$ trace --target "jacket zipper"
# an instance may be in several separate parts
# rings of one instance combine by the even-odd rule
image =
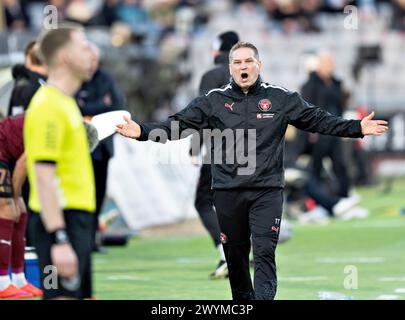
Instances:
[[[248,141],[249,139],[249,135],[248,131],[249,129],[249,96],[247,96],[246,98],[246,102],[245,119],[245,137],[244,141]],[[243,151],[244,155],[250,151],[244,149],[247,148],[248,150],[248,142],[246,146],[244,142],[243,149]]]
[[[248,132],[249,124],[249,96],[246,96],[246,101],[245,118],[245,124],[246,136]]]

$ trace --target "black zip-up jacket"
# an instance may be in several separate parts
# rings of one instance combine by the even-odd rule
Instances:
[[[201,82],[199,87],[199,91],[200,95],[205,94],[214,88],[219,88],[229,83],[230,79],[229,66],[229,52],[224,52],[216,57],[214,61],[216,67],[206,72],[202,77]]]
[[[112,76],[101,68],[99,68],[93,76],[91,80],[85,82],[76,94],[76,99],[80,108],[80,110],[83,116],[94,116],[105,112],[121,110],[125,104],[125,98],[123,94]],[[114,156],[114,150],[113,137],[111,136],[99,143],[96,149],[92,153],[92,159],[100,161],[103,160],[107,160]],[[104,99],[108,94],[111,99],[111,105],[107,105],[104,101]]]
[[[310,103],[321,107],[332,114],[342,116],[344,109],[345,92],[343,90],[341,81],[340,81],[334,77],[332,77],[328,85],[316,72],[311,73],[307,82],[303,85],[301,90],[301,94],[304,99]]]
[[[141,132],[140,141],[150,140],[165,142],[162,136],[158,138],[148,134],[154,129],[163,129],[170,140],[178,139],[178,133],[171,133],[171,125],[173,121],[178,121],[180,133],[189,128],[197,130],[206,128],[224,130],[230,128],[234,133],[238,129],[244,129],[244,143],[247,144],[248,129],[256,129],[256,161],[253,173],[246,175],[239,174],[241,168],[246,168],[247,164],[229,163],[212,164],[213,189],[253,188],[270,187],[284,187],[284,168],[283,164],[284,152],[284,137],[288,124],[307,131],[324,134],[355,138],[362,137],[360,120],[348,120],[332,115],[318,107],[313,106],[306,102],[298,93],[289,91],[281,87],[271,85],[264,82],[259,78],[246,95],[242,91],[233,81],[222,89],[215,89],[195,99],[184,109],[162,122],[154,123],[145,123],[141,125]],[[214,148],[211,148],[211,152],[214,157]],[[225,150],[221,150],[224,158]],[[221,143],[225,146],[224,138]]]
[[[23,65],[18,64],[13,67],[12,71],[12,75],[15,81],[10,100],[7,115],[10,116],[23,112],[27,109],[32,97],[41,85],[41,82],[46,82],[46,77],[42,75],[32,71],[28,69]]]

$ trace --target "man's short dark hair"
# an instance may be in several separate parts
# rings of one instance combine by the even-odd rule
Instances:
[[[258,61],[260,60],[259,55],[259,53],[257,47],[251,43],[247,42],[237,42],[231,49],[229,55],[229,61],[232,62],[232,56],[234,51],[241,48],[249,48],[253,50],[254,52],[254,56]]]
[[[38,40],[40,53],[42,58],[44,62],[48,65],[52,64],[55,56],[58,51],[67,44],[68,44],[71,39],[71,33],[74,31],[79,31],[83,28],[79,25],[71,24],[61,26],[56,29],[51,29],[43,33]]]

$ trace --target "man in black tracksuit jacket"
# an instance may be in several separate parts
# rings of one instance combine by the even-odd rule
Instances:
[[[318,58],[318,64],[317,71],[310,74],[308,81],[302,86],[301,93],[304,99],[312,104],[322,107],[331,114],[342,116],[347,95],[340,80],[336,79],[333,73],[334,66],[332,54],[323,51]],[[324,158],[329,157],[332,162],[332,167],[338,183],[337,194],[340,197],[348,197],[351,184],[341,138],[330,136],[319,136],[312,147],[312,166],[313,172],[318,181],[322,181],[322,178]]]
[[[124,136],[144,141],[149,140],[164,142],[168,139],[178,139],[186,129],[220,129],[213,133],[214,138],[222,142],[219,147],[215,145],[211,148],[214,201],[221,230],[221,236],[228,265],[229,277],[233,299],[273,299],[276,293],[277,285],[275,251],[279,235],[282,210],[284,179],[283,157],[284,149],[284,137],[288,123],[302,130],[324,134],[357,138],[372,134],[382,134],[388,129],[386,121],[372,120],[374,112],[361,121],[355,120],[346,120],[330,114],[318,107],[312,106],[302,99],[298,93],[262,82],[259,75],[262,67],[256,47],[249,43],[240,42],[233,47],[230,53],[230,70],[232,81],[224,88],[212,90],[208,93],[193,100],[186,108],[162,122],[138,124],[126,118],[126,124],[117,126],[117,131]],[[249,267],[250,235],[252,239],[254,263],[254,287],[251,281]],[[218,132],[233,132],[235,139],[217,139]],[[241,147],[247,148],[248,158],[241,156]],[[237,161],[232,161],[230,154],[239,155]],[[217,160],[218,156],[222,156],[222,162]]]
[[[83,84],[75,96],[83,116],[94,116],[102,113],[121,110],[125,103],[125,98],[113,77],[100,66],[100,49],[95,45],[92,46],[93,52],[93,75],[91,79]],[[97,147],[92,153],[92,161],[95,175],[96,197],[96,210],[94,216],[92,233],[94,242],[93,247],[93,252],[103,252],[100,241],[96,241],[99,224],[99,217],[105,197],[107,184],[109,160],[114,156],[114,151],[113,136],[110,136],[99,143]]]
[[[7,116],[15,116],[25,112],[29,104],[31,99],[42,83],[46,83],[47,73],[47,68],[44,64],[40,56],[38,44],[34,41],[30,41],[27,45],[24,52],[25,59],[24,64],[16,64],[12,69],[12,75],[14,79],[14,86],[11,95],[7,112]]]

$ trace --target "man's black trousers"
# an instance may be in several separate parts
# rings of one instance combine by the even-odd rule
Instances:
[[[229,276],[233,299],[238,300],[250,299],[267,300],[274,299],[277,288],[277,282],[275,256],[275,251],[279,235],[282,211],[283,193],[283,188],[261,188],[257,189],[214,190],[214,202],[221,231],[221,237],[228,266]],[[254,264],[254,290],[251,281],[249,266],[249,255],[252,241]]]
[[[214,209],[213,198],[213,191],[211,188],[212,180],[211,169],[211,165],[207,164],[203,164],[200,171],[200,175],[197,187],[195,202],[195,207],[205,227],[209,233],[216,247],[221,243],[220,238],[220,229],[216,213]]]
[[[93,164],[94,174],[95,178],[96,200],[96,208],[95,212],[93,216],[93,224],[91,232],[92,234],[92,246],[93,250],[96,250],[99,243],[96,243],[96,236],[99,229],[99,218],[104,200],[106,192],[107,183],[108,171],[109,158],[104,158],[101,160],[92,160]]]
[[[328,136],[324,135],[318,135],[318,141],[314,144],[312,153],[313,159],[313,166],[315,177],[320,181],[322,181],[322,175],[324,168],[323,163],[324,157],[329,157],[332,162],[332,168],[338,182],[338,186],[337,195],[340,197],[348,197],[351,181],[350,183],[349,173],[344,155],[344,151],[341,137]]]

